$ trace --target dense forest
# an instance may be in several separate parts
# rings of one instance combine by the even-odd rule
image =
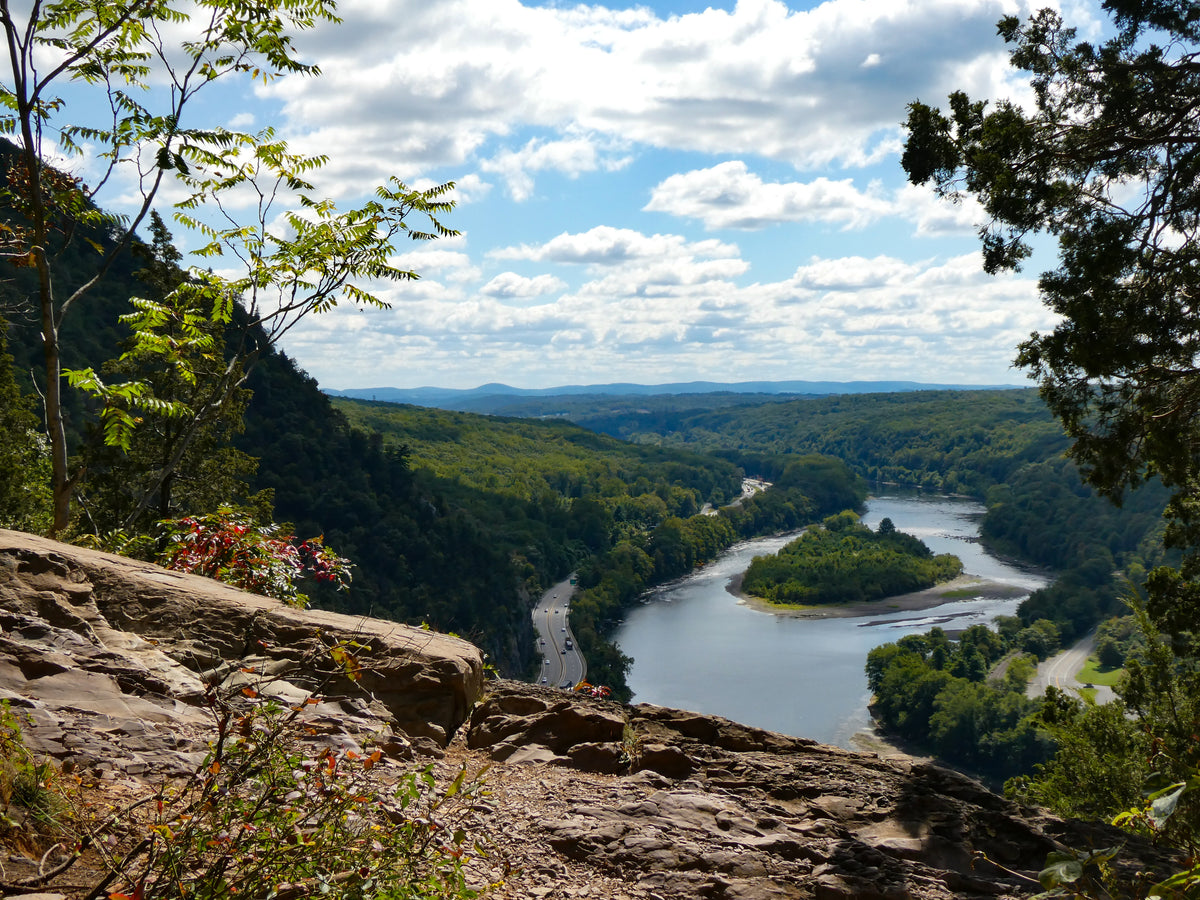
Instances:
[[[384,403],[334,398],[333,404],[354,426],[380,433],[388,447],[405,447],[415,466],[475,489],[511,495],[529,500],[548,495],[569,498],[595,497],[658,497],[663,508],[650,511],[660,519],[662,515],[691,516],[707,502],[719,507],[741,494],[741,471],[731,463],[706,454],[631,445],[566,422],[487,416]],[[636,505],[626,504],[631,514],[636,514]]]
[[[875,648],[869,653],[866,667],[869,685],[875,696],[871,712],[887,732],[927,751],[932,750],[944,761],[1000,781],[1030,771],[1035,764],[1042,763],[1053,753],[1054,743],[1036,718],[1041,703],[1024,697],[1026,683],[1036,661],[1057,649],[1057,635],[1047,641],[1042,623],[1023,628],[1015,621],[1001,621],[998,631],[976,624],[953,639],[939,628]],[[1008,656],[1008,663],[1001,676],[994,675],[996,664]],[[1021,656],[1019,648],[1032,648],[1041,652]]]
[[[824,519],[821,525],[812,526],[773,556],[760,556],[751,561],[741,587],[747,593],[781,605],[811,605],[860,603],[924,589],[962,574],[962,562],[950,554],[934,555],[920,539],[897,530],[890,519],[884,518],[875,532],[860,523],[855,512],[847,511]]]
[[[990,485],[1003,482],[1022,465],[1045,461],[1064,451],[1069,443],[1033,389],[1015,390],[946,391],[938,390],[880,394],[850,394],[702,411],[657,411],[576,419],[578,424],[633,441],[715,452],[733,459],[757,453],[821,453],[841,459],[870,481],[902,484],[934,490],[982,496]]]

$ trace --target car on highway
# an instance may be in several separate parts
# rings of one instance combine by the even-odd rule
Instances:
[[[541,683],[544,684],[546,684],[548,680],[547,677],[543,676],[542,680],[541,678]]]

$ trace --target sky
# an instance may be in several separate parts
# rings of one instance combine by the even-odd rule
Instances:
[[[1028,102],[1027,86],[1010,68],[995,24],[1005,14],[1025,15],[1045,0],[739,0],[735,2],[562,3],[492,0],[342,0],[342,23],[301,35],[297,47],[323,70],[321,77],[284,77],[266,86],[232,81],[210,96],[208,113],[247,131],[270,125],[298,151],[329,154],[318,187],[338,203],[351,204],[391,175],[419,188],[454,180],[457,207],[445,222],[461,236],[401,247],[396,262],[419,273],[419,281],[378,286],[391,309],[365,312],[346,305],[303,321],[284,340],[284,349],[325,388],[474,387],[491,381],[529,388],[573,384],[772,380],[899,380],[962,384],[1021,384],[1026,374],[1011,367],[1018,342],[1055,322],[1037,299],[1035,276],[1054,261],[1037,259],[1021,273],[993,278],[982,273],[976,228],[982,219],[971,202],[954,205],[906,183],[899,162],[907,103],[916,100],[942,105],[950,91]],[[1093,0],[1059,0],[1064,16],[1089,37],[1101,19]]]

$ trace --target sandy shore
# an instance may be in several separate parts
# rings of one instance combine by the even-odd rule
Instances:
[[[859,617],[897,611],[915,611],[927,609],[957,600],[1014,598],[1025,595],[1028,591],[1011,585],[965,575],[924,590],[874,601],[842,605],[829,605],[798,607],[780,606],[741,592],[743,575],[739,574],[730,579],[726,589],[742,603],[755,609],[781,616],[803,618]]]

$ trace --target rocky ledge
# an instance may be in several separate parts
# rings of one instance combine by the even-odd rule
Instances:
[[[428,747],[443,747],[469,714],[483,687],[482,659],[476,647],[453,637],[390,622],[294,608],[207,579],[12,531],[0,530],[0,696],[31,716],[30,746],[71,767],[134,775],[153,771],[170,775],[189,768],[204,750],[201,737],[212,723],[200,702],[208,687],[229,686],[249,677],[266,693],[287,702],[309,695],[319,684],[324,701],[307,712],[314,726],[336,731],[386,732]],[[329,650],[339,644],[372,661],[356,682],[328,668]]]
[[[1063,820],[1014,805],[961,774],[911,759],[883,759],[748,727],[724,719],[643,704],[631,707],[568,696],[550,689],[508,682],[494,685],[472,714],[464,741],[468,751],[486,754],[499,766],[489,778],[499,792],[503,831],[511,854],[524,859],[530,882],[510,885],[503,896],[681,898],[900,900],[919,898],[1025,897],[1041,892],[1035,878],[1051,849],[1108,847],[1118,841],[1112,829]]]
[[[744,726],[719,718],[646,705],[628,706],[515,682],[483,682],[479,652],[461,640],[386,622],[296,610],[198,578],[17,533],[0,531],[0,696],[29,717],[25,741],[83,779],[133,790],[194,769],[204,753],[210,723],[201,698],[216,685],[235,686],[251,672],[259,689],[291,702],[319,688],[320,701],[305,709],[313,739],[347,746],[369,738],[396,762],[422,754],[448,779],[464,766],[484,773],[491,800],[478,811],[477,826],[496,851],[479,874],[500,898],[738,898],[969,898],[1030,896],[1040,890],[1033,879],[1051,849],[1110,846],[1114,834],[1015,806],[961,775],[919,761],[880,759]],[[335,645],[351,646],[370,662],[357,682],[316,664]],[[36,867],[36,860],[18,845],[8,847],[3,869],[12,876]],[[41,885],[59,898],[77,896],[63,886]]]

